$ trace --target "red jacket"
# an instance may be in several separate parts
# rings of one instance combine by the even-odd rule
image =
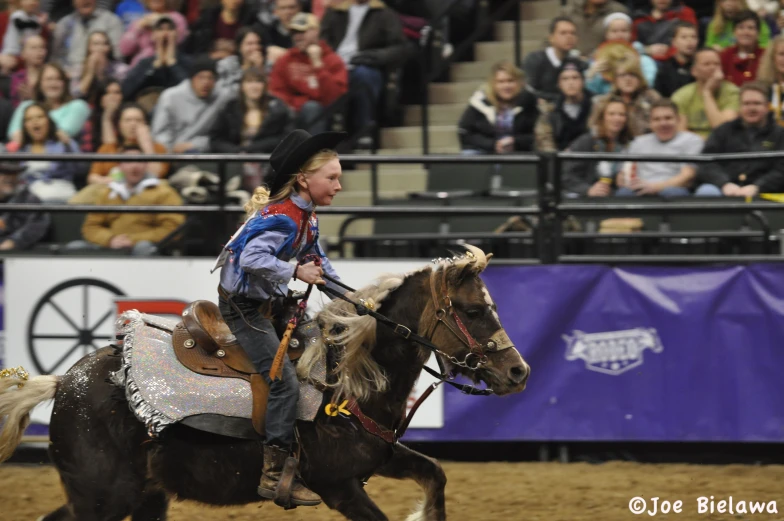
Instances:
[[[738,46],[732,46],[723,50],[720,55],[721,57],[722,70],[726,80],[730,81],[740,87],[742,84],[756,79],[759,63],[765,49],[757,46],[756,50],[745,58],[741,58],[738,54]]]
[[[346,67],[339,55],[334,52],[324,41],[318,43],[322,49],[322,68],[316,69],[312,66],[309,56],[295,47],[290,49],[276,61],[270,75],[270,93],[282,100],[298,112],[307,101],[317,101],[323,106],[328,106],[348,91],[348,76]]]

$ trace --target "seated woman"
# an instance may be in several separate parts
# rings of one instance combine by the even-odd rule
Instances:
[[[15,109],[22,101],[32,99],[35,86],[37,82],[47,58],[47,45],[45,40],[41,36],[35,35],[27,38],[24,42],[22,49],[21,56],[24,62],[24,67],[11,75],[10,86],[10,99]]]
[[[546,152],[562,151],[576,139],[588,130],[587,125],[591,115],[592,103],[591,93],[585,89],[582,64],[574,59],[568,59],[563,61],[558,77],[558,87],[560,94],[554,103],[540,100],[539,105],[540,114],[535,129],[537,151]]]
[[[79,148],[75,141],[62,130],[58,130],[56,124],[43,104],[35,102],[26,106],[23,112],[23,124],[21,132],[21,145],[18,151],[39,154],[54,154],[79,153]],[[81,165],[75,162],[35,161],[28,161],[23,164],[27,168],[24,177],[31,192],[43,202],[56,203],[65,202],[75,193],[74,178],[81,170]]]
[[[70,89],[73,97],[87,99],[94,96],[94,92],[100,83],[112,79],[123,81],[128,71],[128,65],[114,58],[111,41],[105,31],[92,31],[89,35],[85,53],[84,63],[73,65],[69,70],[71,79]]]
[[[501,62],[494,65],[485,86],[474,93],[458,124],[458,135],[463,155],[486,154],[500,154],[518,151],[532,151],[534,146],[534,127],[538,116],[537,101],[535,96],[523,88],[523,72],[511,62]]]
[[[80,143],[83,152],[93,152],[98,150],[103,143],[103,130],[105,126],[111,127],[114,116],[123,101],[121,85],[117,80],[110,79],[105,82],[100,82],[95,89],[92,96],[86,100],[91,108],[91,115],[84,127]]]
[[[111,120],[102,122],[102,145],[97,149],[97,154],[116,154],[123,153],[126,148],[141,150],[145,154],[166,154],[166,147],[153,141],[151,134],[147,115],[139,105],[132,103],[125,103],[116,110],[112,110],[110,106],[106,113],[112,114]],[[100,187],[117,180],[114,175],[119,163],[107,161],[97,161],[92,163],[87,179],[88,185],[68,201],[72,204],[93,204],[100,192]],[[147,172],[158,178],[165,178],[169,172],[169,163],[147,163]]]
[[[82,131],[83,126],[90,116],[90,106],[82,99],[73,99],[68,91],[68,78],[64,70],[58,65],[49,62],[44,66],[34,90],[33,100],[24,101],[19,105],[14,113],[8,128],[8,139],[18,145],[21,144],[23,115],[26,109],[34,102],[38,103],[45,108],[52,120],[56,123],[57,129],[62,130],[73,139],[78,139]]]
[[[608,94],[596,96],[594,100],[594,106],[600,106],[602,102],[612,96],[622,99],[626,103],[628,111],[628,126],[634,138],[650,131],[649,125],[651,105],[661,97],[658,92],[649,87],[636,60],[620,63],[615,71],[612,91]]]
[[[714,16],[709,23],[705,31],[705,47],[710,47],[720,52],[724,49],[737,43],[734,32],[734,26],[739,15],[744,11],[749,10],[748,5],[745,0],[716,0]],[[768,23],[762,23],[759,29],[758,42],[759,46],[766,47],[770,39],[771,32]]]
[[[611,90],[612,74],[619,61],[626,60],[633,56],[640,62],[644,77],[650,86],[654,84],[658,70],[657,62],[645,53],[644,46],[638,42],[632,42],[632,25],[631,18],[622,13],[613,13],[605,18],[604,24],[605,30],[605,41],[596,49],[587,74],[587,88],[595,94],[606,94]]]
[[[115,112],[110,125],[104,125],[102,134],[103,143],[96,153],[103,154],[113,154],[122,153],[126,147],[138,148],[145,154],[164,154],[168,151],[164,145],[154,142],[151,135],[150,124],[146,113],[140,106],[134,103],[125,103]],[[94,162],[88,176],[88,183],[107,184],[111,182],[110,176],[111,170],[118,164],[114,162]],[[148,163],[147,168],[148,172],[160,178],[165,178],[169,170],[169,163]]]
[[[244,27],[237,32],[236,43],[236,53],[219,60],[216,65],[218,78],[216,88],[221,89],[239,89],[239,85],[244,72],[253,67],[269,72],[265,64],[261,36],[250,28]]]
[[[294,126],[293,114],[287,105],[267,92],[267,77],[262,71],[254,67],[246,70],[243,74],[238,98],[230,102],[219,114],[210,132],[210,141],[211,151],[217,153],[271,153],[283,137],[293,130]],[[243,188],[251,191],[262,182],[260,165],[246,162],[243,166]],[[234,174],[237,170],[230,168],[230,174]]]
[[[628,126],[627,106],[623,99],[610,95],[597,108],[590,124],[590,131],[579,138],[568,147],[567,151],[578,152],[624,153],[633,137]],[[603,197],[611,195],[616,184],[615,179],[623,167],[624,161],[573,160],[565,162],[563,177],[563,190],[568,197]]]
[[[188,24],[183,15],[171,9],[171,0],[147,0],[143,3],[150,12],[141,18],[134,21],[122,36],[119,45],[120,51],[124,57],[130,59],[130,67],[135,66],[141,59],[155,55],[155,44],[152,37],[153,29],[160,16],[164,14],[172,20],[176,27],[176,44],[180,46],[188,34]]]

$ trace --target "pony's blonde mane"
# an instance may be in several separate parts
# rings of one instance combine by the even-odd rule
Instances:
[[[315,317],[322,331],[321,341],[307,348],[297,364],[298,375],[302,379],[308,378],[317,362],[325,358],[329,344],[343,346],[342,355],[335,370],[336,382],[330,386],[334,389],[333,401],[338,402],[341,398],[352,397],[361,400],[366,399],[373,393],[386,391],[388,384],[387,377],[372,357],[372,351],[375,347],[377,321],[369,315],[360,316],[353,305],[340,299],[333,299]],[[486,254],[474,246],[466,245],[467,254],[445,259],[434,259],[433,264],[405,274],[383,274],[373,283],[346,296],[354,302],[366,301],[376,312],[381,312],[383,301],[393,292],[402,286],[406,279],[418,273],[434,270],[447,270],[461,273],[468,269],[477,274],[484,270],[492,254]],[[337,334],[332,334],[333,327],[343,331]]]

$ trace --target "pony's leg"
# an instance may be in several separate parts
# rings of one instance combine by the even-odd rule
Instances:
[[[131,517],[131,521],[166,521],[169,500],[165,492],[161,490],[145,492],[140,504],[134,509]]]
[[[333,484],[326,488],[319,487],[318,490],[320,496],[326,505],[330,508],[338,511],[350,521],[388,521],[387,517],[370,498],[365,491],[358,480],[351,480],[337,484]]]
[[[421,486],[425,493],[425,500],[421,505],[418,511],[411,514],[406,521],[446,521],[445,496],[446,476],[440,464],[434,459],[417,452],[401,444],[397,444],[392,458],[382,467],[375,474],[396,479],[413,479]]]

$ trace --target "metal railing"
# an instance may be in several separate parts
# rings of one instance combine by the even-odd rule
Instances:
[[[599,153],[544,153],[536,155],[465,156],[447,155],[387,156],[350,154],[341,156],[342,161],[377,164],[441,164],[512,165],[536,162],[536,200],[531,204],[514,204],[510,206],[467,206],[405,205],[345,207],[334,206],[318,208],[319,215],[348,215],[339,236],[357,241],[420,239],[432,241],[442,239],[458,242],[484,238],[516,240],[531,239],[535,242],[536,258],[520,260],[524,262],[558,263],[565,262],[639,263],[686,262],[747,262],[784,260],[784,255],[773,254],[770,228],[763,212],[784,212],[784,204],[756,200],[752,202],[729,198],[696,198],[687,202],[674,203],[654,198],[604,198],[601,205],[563,199],[562,174],[564,161],[595,160],[662,162],[684,162],[684,157]],[[215,204],[171,206],[136,206],[44,204],[1,204],[0,212],[74,212],[216,214],[224,218],[227,227],[234,226],[227,218],[243,214],[243,207],[228,204],[225,189],[228,163],[241,162],[268,162],[269,154],[226,155],[222,154],[164,154],[160,155],[92,154],[7,154],[0,154],[0,160],[129,162],[134,161],[196,163],[216,163],[219,180]],[[568,216],[636,215],[647,214],[669,215],[703,213],[746,214],[760,225],[760,230],[735,230],[694,232],[680,231],[650,231],[622,234],[582,232],[564,232],[562,224]],[[536,219],[536,227],[530,232],[495,234],[490,233],[436,234],[411,233],[382,237],[348,237],[346,231],[350,223],[360,218],[482,216],[528,216]],[[766,255],[661,255],[657,256],[573,255],[564,252],[563,240],[576,238],[591,241],[634,239],[676,239],[693,240],[714,238],[737,239],[759,239]],[[689,156],[688,163],[709,163],[715,161],[739,161],[766,158],[784,158],[784,151],[749,154],[722,154]]]

